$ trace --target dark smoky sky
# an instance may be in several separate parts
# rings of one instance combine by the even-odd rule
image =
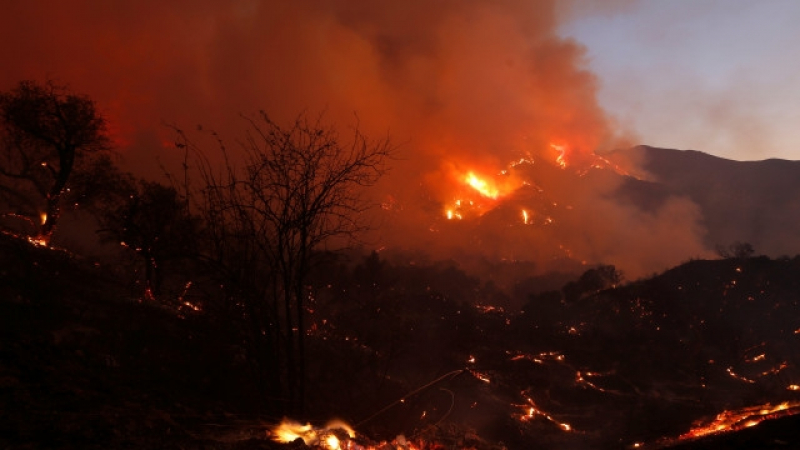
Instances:
[[[301,111],[324,112],[327,121],[344,129],[358,121],[362,130],[377,139],[389,135],[400,148],[399,158],[377,191],[383,200],[391,199],[403,213],[386,240],[398,242],[414,236],[413,230],[430,233],[431,214],[442,215],[438,205],[451,200],[458,185],[453,172],[476,169],[492,175],[523,156],[552,163],[557,155],[550,144],[566,145],[570,162],[633,142],[626,130],[619,129],[597,102],[598,79],[586,69],[585,47],[556,33],[560,21],[581,14],[602,14],[608,11],[583,3],[519,0],[478,1],[462,0],[421,1],[321,0],[274,1],[238,0],[119,1],[79,0],[67,2],[2,2],[0,55],[5,67],[0,73],[0,88],[7,89],[20,80],[51,78],[95,99],[107,116],[125,165],[139,175],[159,177],[159,164],[172,165],[182,157],[171,145],[175,135],[165,122],[192,131],[199,125],[219,132],[226,141],[234,141],[246,127],[239,115],[264,110],[279,122],[290,120]],[[577,231],[591,259],[623,260],[664,246],[649,233],[647,249],[621,248],[605,238],[618,235],[623,223],[628,236],[645,233],[658,219],[614,206],[591,206],[592,214],[607,215],[598,231]],[[698,253],[696,215],[691,213],[686,225],[668,226],[670,234],[685,232],[686,251]],[[609,3],[608,9],[624,7],[625,1]],[[425,241],[448,240],[443,236],[425,236]],[[409,225],[402,239],[396,235],[403,224]],[[591,194],[581,202],[594,205]],[[608,192],[609,186],[598,186],[597,192]]]
[[[1,24],[5,34],[0,55],[6,63],[0,81],[4,88],[23,78],[53,78],[97,99],[114,123],[118,141],[132,165],[144,164],[163,151],[162,140],[171,138],[162,121],[189,127],[199,124],[232,134],[241,126],[236,114],[264,110],[283,121],[302,111],[327,110],[331,122],[351,125],[356,113],[366,131],[375,134],[389,133],[409,151],[408,159],[435,169],[446,159],[493,164],[499,168],[523,153],[537,153],[554,141],[567,141],[579,152],[589,152],[611,146],[618,132],[595,101],[596,79],[583,68],[583,46],[556,35],[558,12],[553,2],[508,0],[491,2],[458,0],[393,2],[355,1],[172,1],[107,2],[88,0],[68,2],[4,2]]]

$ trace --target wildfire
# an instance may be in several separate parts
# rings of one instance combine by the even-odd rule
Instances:
[[[48,241],[45,237],[41,236],[36,236],[38,237],[29,237],[27,238],[28,242],[29,242],[35,246],[43,247],[47,247],[48,245]]]
[[[464,182],[471,187],[481,195],[488,198],[497,199],[500,194],[500,192],[495,183],[491,182],[490,179],[478,177],[474,172],[470,171],[466,176]]]
[[[427,447],[423,441],[418,442],[409,440],[403,435],[399,435],[391,442],[383,442],[370,444],[356,443],[355,439],[356,433],[349,425],[341,421],[332,421],[322,428],[316,428],[309,424],[303,425],[285,418],[282,423],[273,428],[269,433],[274,441],[285,443],[290,443],[302,438],[305,445],[315,449],[332,450],[420,450]]]
[[[680,436],[680,439],[692,439],[712,434],[737,430],[748,427],[754,426],[764,420],[798,412],[793,410],[800,408],[800,402],[784,402],[776,405],[769,404],[744,408],[739,410],[724,411],[716,416],[714,420],[706,424],[699,426]]]
[[[490,176],[484,174],[493,172],[484,168],[465,170],[455,168],[451,171],[453,179],[458,187],[467,189],[457,189],[458,193],[452,204],[445,207],[444,214],[448,220],[463,219],[470,212],[476,212],[480,215],[495,205],[489,202],[498,200],[512,193],[521,187],[531,185],[530,180],[521,179],[511,170],[522,164],[532,165],[535,161],[529,157],[516,160],[510,161],[504,169],[497,171],[496,175]],[[549,147],[558,153],[555,159],[555,163],[562,168],[567,168],[567,161],[568,145],[551,143]],[[526,210],[522,210],[523,223],[528,224],[532,223],[532,214]]]
[[[553,150],[557,151],[559,154],[556,159],[557,164],[562,168],[566,168],[567,164],[566,159],[566,146],[558,144],[551,143],[550,146]]]
[[[451,209],[447,209],[446,212],[446,216],[448,220],[458,219],[459,220],[463,219],[463,217],[459,211]]]
[[[502,170],[495,176],[484,176],[477,170],[471,170],[464,172],[454,169],[453,178],[457,186],[455,199],[443,209],[447,220],[460,220],[469,215],[481,215],[494,206],[494,202],[510,194],[526,183],[518,180],[506,170]],[[513,167],[515,162],[508,167]]]
[[[291,443],[298,439],[302,439],[306,445],[329,450],[343,450],[341,443],[340,436],[354,439],[356,435],[355,431],[347,424],[341,421],[331,421],[322,428],[316,428],[308,423],[304,425],[290,420],[285,419],[284,421],[275,427],[272,431],[273,440],[283,443]],[[348,445],[343,448],[350,448]]]

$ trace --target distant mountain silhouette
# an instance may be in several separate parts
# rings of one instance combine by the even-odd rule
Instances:
[[[611,155],[610,159],[624,159],[638,161],[642,170],[649,176],[645,181],[628,176],[618,191],[620,198],[633,202],[641,208],[652,208],[669,196],[687,196],[700,207],[707,233],[704,241],[712,248],[718,245],[725,246],[737,241],[751,243],[757,251],[771,256],[792,255],[800,251],[800,235],[796,228],[800,220],[800,162],[775,159],[759,161],[734,161],[691,150],[686,151],[637,146]]]

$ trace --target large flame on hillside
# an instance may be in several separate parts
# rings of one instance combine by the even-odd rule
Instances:
[[[451,203],[445,205],[445,216],[449,219],[462,219],[469,215],[481,215],[490,210],[496,205],[498,201],[512,193],[525,183],[508,175],[507,171],[502,171],[492,176],[484,175],[484,171],[474,170],[469,170],[462,173],[457,173],[453,176],[454,184],[453,189],[456,193]]]
[[[493,199],[496,199],[501,194],[496,184],[490,179],[480,177],[473,172],[469,172],[466,177],[465,182],[482,196]]]
[[[513,172],[514,168],[521,164],[535,164],[531,156],[509,162],[503,169],[472,169],[461,171],[453,169],[451,178],[454,184],[449,188],[456,192],[452,201],[445,206],[445,216],[449,219],[462,219],[469,215],[482,215],[489,211],[502,199],[512,194],[520,188],[530,184],[529,180],[523,179]],[[568,146],[564,144],[556,144],[550,143],[549,148],[557,153],[550,164],[554,164],[563,169],[567,167]],[[528,224],[531,213],[527,211],[522,211],[523,223]]]

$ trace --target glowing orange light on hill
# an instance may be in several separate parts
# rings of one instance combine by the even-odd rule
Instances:
[[[553,150],[556,150],[559,154],[556,159],[556,161],[561,168],[566,168],[567,164],[566,157],[566,153],[567,147],[564,145],[551,143],[550,146]]]
[[[447,209],[445,214],[447,219],[450,220],[456,219],[460,220],[464,218],[463,217],[462,214],[457,211],[453,209]]]
[[[465,178],[465,183],[471,187],[481,195],[488,198],[497,199],[500,193],[496,185],[484,178],[478,176],[473,172],[469,172]]]
[[[516,177],[507,170],[501,170],[494,175],[486,176],[487,170],[480,170],[476,169],[464,170],[451,168],[452,191],[453,199],[450,203],[444,205],[443,214],[449,220],[461,220],[467,217],[473,217],[482,215],[496,206],[496,201],[512,193],[527,183]],[[515,161],[508,167],[512,167],[516,164],[522,164]]]
[[[798,402],[784,402],[776,405],[768,404],[758,406],[748,407],[737,410],[728,411],[724,411],[720,413],[709,423],[699,426],[680,436],[679,439],[692,439],[712,434],[740,429],[746,427],[751,427],[756,425],[765,419],[777,417],[781,415],[796,413],[800,405]]]

